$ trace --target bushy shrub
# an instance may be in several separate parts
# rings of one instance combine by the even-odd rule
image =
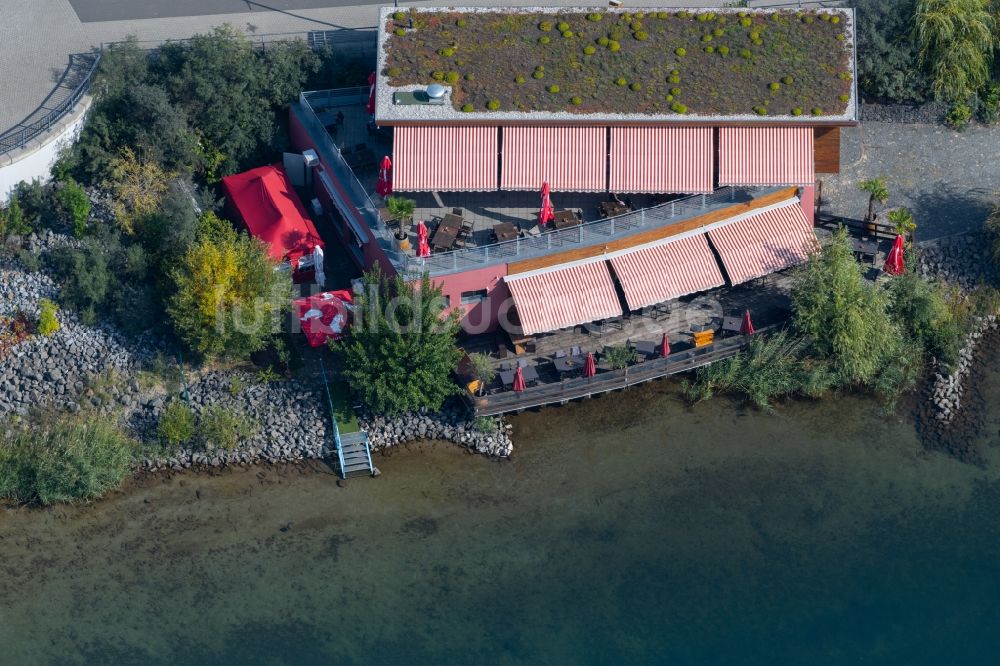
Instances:
[[[715,48],[713,46],[709,45],[709,46],[704,47],[704,51],[709,54],[711,54],[715,52]]]
[[[780,89],[781,85],[780,83],[776,82],[771,82],[768,87],[772,91],[776,91]]]
[[[562,31],[562,36],[567,39],[572,38],[575,36],[572,30],[567,30],[563,32]]]
[[[767,115],[768,112],[766,107],[760,105],[753,108],[754,112],[758,115],[762,116]]]
[[[632,91],[639,91],[643,88],[642,87],[641,83],[637,82],[634,82],[629,86]]]
[[[608,45],[608,49],[612,52],[616,52],[620,51],[621,46],[619,42],[614,40],[611,40]]]
[[[539,31],[547,32],[551,31],[553,27],[551,22],[547,21],[543,21],[538,24]]]
[[[206,448],[217,448],[229,451],[234,451],[240,442],[250,439],[256,435],[259,429],[257,424],[249,417],[241,412],[223,407],[219,405],[213,405],[204,411],[198,421],[198,437]]]
[[[803,113],[803,109],[800,107],[796,107],[791,110],[791,114],[794,116],[801,116]]]
[[[558,31],[562,33],[563,33],[570,30],[570,25],[566,22],[559,22],[557,26]]]
[[[407,17],[406,13],[402,11],[397,11],[392,14],[394,15],[393,16],[394,20],[401,21],[405,20]]]
[[[431,77],[436,81],[440,81],[444,80],[445,76],[445,72],[438,70],[436,70],[431,73]]]
[[[668,78],[668,82],[674,84],[680,83],[682,78],[678,75],[674,74]]]
[[[554,84],[549,86],[548,87],[547,89],[549,93],[554,93],[552,94],[559,93],[560,91],[560,86]]]
[[[470,103],[465,103],[460,109],[464,112],[470,112],[474,111],[474,106]]]
[[[599,22],[603,19],[603,15],[595,12],[587,14],[587,20],[593,22]]]
[[[487,108],[492,111],[498,110],[501,105],[499,100],[490,100],[487,104]]]
[[[56,333],[60,328],[60,323],[57,317],[57,307],[55,303],[48,299],[41,299],[39,302],[39,308],[40,312],[38,321],[37,330],[40,335],[47,337]]]
[[[889,281],[890,301],[889,310],[893,317],[899,322],[911,339],[915,340],[925,351],[947,367],[952,367],[957,361],[964,337],[965,327],[949,305],[947,289],[941,285],[927,281],[913,271],[907,271]]]
[[[526,78],[522,75],[517,75],[515,78],[515,82],[518,84],[523,84],[526,82]]]
[[[457,27],[462,28],[467,27],[468,24],[466,19],[462,18],[459,18],[456,22]]]
[[[687,53],[685,48],[684,47],[680,47],[674,50],[675,54],[679,57],[685,57]]]
[[[195,437],[195,422],[194,415],[190,407],[181,400],[175,399],[169,402],[160,417],[157,427],[157,432],[160,438],[169,446],[175,448],[188,443]]]
[[[550,37],[544,35],[540,37],[539,36],[538,42],[539,44],[546,45],[550,43]]]
[[[386,74],[390,77],[397,77],[402,74],[402,70],[397,67],[392,67],[387,70]]]
[[[823,115],[823,111],[822,109],[818,107],[814,107],[811,111],[812,115],[817,116]]]
[[[706,34],[701,37],[701,41],[704,43],[710,42],[714,39],[712,34]]]
[[[438,51],[439,55],[446,57],[452,57],[455,53],[455,49],[452,47],[445,47]]]
[[[741,26],[746,27],[750,27],[752,24],[752,20],[748,17],[744,17],[739,19],[739,22]]]
[[[1000,122],[1000,83],[990,82],[981,94],[981,99],[978,112],[980,120],[986,124],[995,124]]]
[[[129,472],[134,445],[110,419],[96,417],[89,419],[75,418],[57,421],[46,426],[0,433],[0,497],[23,503],[53,504],[95,498],[120,485]]]
[[[681,114],[685,114],[687,110],[686,106],[678,102],[674,102],[671,106],[671,109],[676,113]]]
[[[445,81],[450,84],[454,84],[458,82],[460,78],[459,72],[451,71],[445,75]]]
[[[596,53],[596,49],[593,45],[588,45],[584,47],[583,51],[585,55],[592,55]]]
[[[783,77],[782,77],[781,81],[786,85],[790,85],[794,82],[794,78],[791,76],[787,75]]]
[[[475,77],[474,73],[470,72],[463,77],[467,81],[474,81]]]
[[[541,79],[545,77],[544,71],[540,69],[536,69],[531,76],[535,79]]]
[[[573,96],[570,101],[575,106],[581,106],[583,101],[581,97],[577,96]]]
[[[619,77],[615,79],[615,84],[618,86],[622,87],[626,86],[628,82],[626,81],[628,80],[623,77]]]
[[[71,178],[57,190],[56,197],[61,213],[72,228],[75,236],[79,239],[84,234],[91,210],[91,202],[84,189]]]
[[[603,47],[607,47],[608,46],[610,42],[609,38],[603,36],[598,39],[598,44]]]
[[[404,28],[398,27],[394,29],[394,34],[401,37],[406,35],[406,31]]]
[[[728,56],[730,50],[728,46],[722,45],[723,46],[719,46],[717,50],[719,54],[724,56]]]
[[[850,99],[850,95],[845,93],[843,94],[842,94],[838,97],[839,101],[844,102],[848,102]]]
[[[644,41],[648,40],[649,34],[645,31],[636,31],[634,34],[634,38],[638,41]]]
[[[971,123],[972,115],[972,110],[968,105],[961,103],[956,103],[951,106],[945,117],[945,121],[948,126],[958,131],[962,131],[968,127]]]
[[[20,236],[30,234],[33,228],[33,226],[24,213],[20,203],[17,198],[13,198],[7,207],[0,206],[0,241],[10,236]]]
[[[680,87],[675,87],[670,90],[671,95],[675,96],[675,97],[680,95],[682,91]]]
[[[739,51],[740,58],[741,57],[748,60],[752,58],[752,52],[748,49],[744,48]]]

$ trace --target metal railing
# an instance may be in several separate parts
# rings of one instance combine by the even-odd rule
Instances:
[[[42,117],[30,122],[24,121],[0,134],[0,155],[21,149],[38,136],[48,131],[76,106],[80,99],[89,92],[93,78],[99,64],[101,56],[101,52],[95,52],[89,69],[85,73],[82,79],[70,95],[53,108],[48,110]]]

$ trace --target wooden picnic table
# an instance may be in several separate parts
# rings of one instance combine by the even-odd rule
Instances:
[[[853,238],[851,240],[853,251],[857,254],[863,256],[870,256],[872,259],[873,265],[876,259],[878,250],[878,244],[876,240],[861,239]]]
[[[586,358],[582,356],[566,356],[553,359],[553,365],[558,373],[563,374],[576,370],[580,370],[586,365]]]
[[[431,244],[432,248],[440,250],[449,250],[455,245],[460,228],[451,227],[442,223],[438,227],[431,240]]]
[[[581,223],[580,219],[576,216],[575,212],[570,210],[562,210],[554,212],[553,225],[554,229],[563,229],[578,225]]]
[[[623,204],[616,201],[609,201],[599,203],[599,211],[602,217],[612,217],[624,214],[628,212],[628,208]]]
[[[539,378],[537,371],[534,366],[521,367],[523,377],[526,384],[537,382]],[[499,374],[504,387],[508,388],[512,387],[516,369],[514,369],[501,371]]]
[[[510,241],[518,238],[519,234],[518,230],[512,223],[505,222],[494,225],[493,232],[498,242]]]
[[[723,319],[721,329],[724,332],[740,333],[742,328],[742,317],[732,316],[725,316]]]
[[[460,230],[462,228],[464,221],[463,217],[452,213],[446,213],[442,219],[440,226],[446,226]]]

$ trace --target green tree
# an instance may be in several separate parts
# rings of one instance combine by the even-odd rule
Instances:
[[[79,238],[83,236],[90,214],[92,205],[86,191],[71,178],[57,190],[56,199],[60,207],[63,217],[68,221],[72,228],[75,236]]]
[[[929,78],[920,66],[918,51],[912,37],[916,0],[855,0],[853,4],[857,12],[857,51],[858,83],[863,93],[869,98],[890,100],[896,102],[923,102],[931,91]]]
[[[187,250],[171,273],[176,289],[168,303],[167,311],[179,336],[193,351],[206,357],[245,358],[251,353],[262,349],[272,334],[279,330],[281,317],[289,308],[292,288],[290,277],[286,272],[275,270],[276,264],[258,240],[230,229],[224,236],[217,238],[201,238]]]
[[[7,207],[0,207],[0,240],[5,239],[10,236],[18,236],[30,234],[32,230],[32,225],[26,217],[18,200],[14,198]]]
[[[331,348],[342,356],[344,369],[343,374],[364,403],[375,413],[392,415],[424,408],[438,410],[447,397],[458,392],[459,388],[451,377],[462,355],[455,346],[459,326],[457,313],[443,316],[445,304],[440,287],[433,285],[426,274],[418,283],[407,283],[399,276],[388,278],[376,270],[364,276],[364,289],[355,302],[355,320],[349,337],[339,342],[331,342]]]
[[[891,362],[913,367],[915,359],[908,358],[903,345],[902,332],[889,313],[890,298],[885,289],[864,279],[862,268],[855,259],[846,231],[842,227],[835,234],[832,240],[797,273],[792,287],[793,323],[799,333],[808,337],[819,357],[828,359],[842,381],[850,385],[876,385]]]
[[[483,394],[488,384],[493,381],[497,373],[491,359],[487,354],[479,353],[474,353],[469,356],[473,378],[479,381],[479,395]]]
[[[931,72],[933,92],[938,99],[954,103],[966,103],[989,79],[994,50],[997,44],[996,21],[989,11],[986,0],[918,0],[915,21],[915,35],[920,51],[921,62]]]
[[[948,301],[948,292],[943,286],[923,279],[915,271],[909,271],[893,278],[889,283],[890,303],[889,312],[900,324],[911,339],[918,343],[921,348],[946,366],[951,367],[957,360],[964,336],[965,323],[956,316]]]
[[[858,189],[869,194],[868,211],[865,219],[868,223],[874,221],[876,215],[875,210],[875,206],[876,202],[883,205],[888,201],[889,193],[884,177],[877,177],[872,179],[861,181],[858,185]]]
[[[109,178],[104,185],[112,191],[113,201],[112,208],[117,222],[125,233],[132,234],[137,224],[156,213],[175,175],[167,172],[158,164],[136,153],[130,147],[125,147],[115,159],[111,161]]]

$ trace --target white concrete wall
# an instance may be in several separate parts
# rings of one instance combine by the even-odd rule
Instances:
[[[34,139],[23,149],[15,153],[0,155],[0,204],[5,204],[9,199],[10,193],[19,182],[37,179],[47,182],[50,178],[50,171],[62,148],[71,144],[77,138],[86,118],[86,113],[91,103],[91,97],[87,96],[78,103],[77,107],[48,132]]]

